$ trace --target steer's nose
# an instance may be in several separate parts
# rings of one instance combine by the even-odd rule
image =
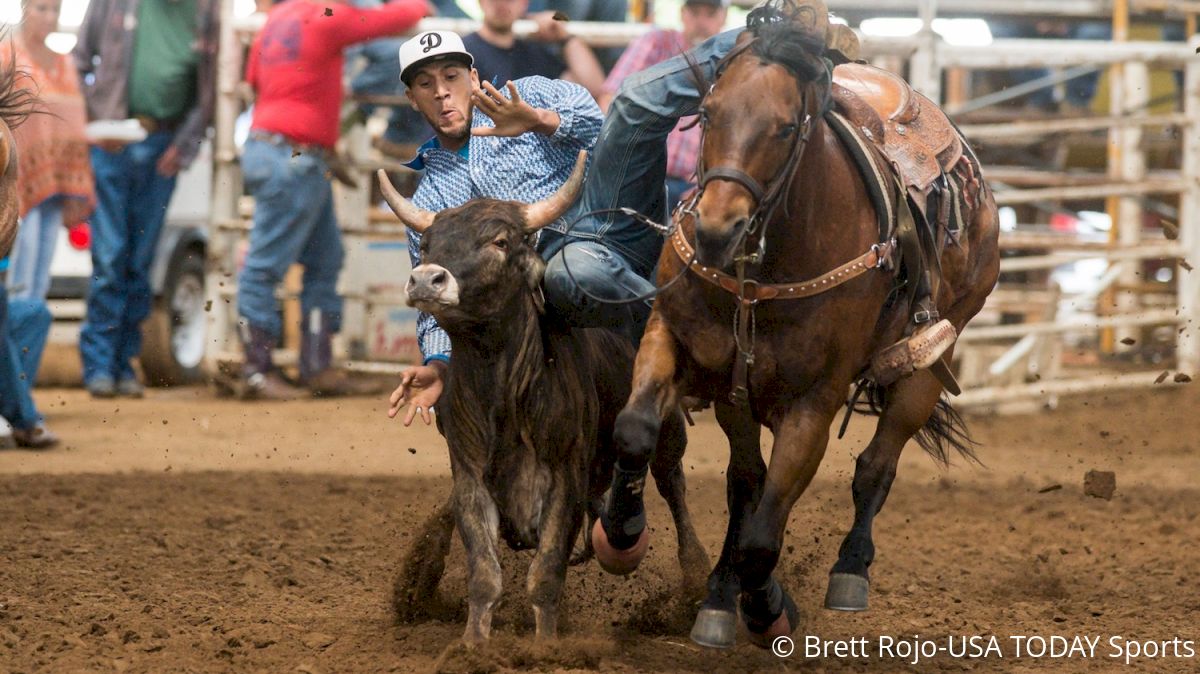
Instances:
[[[433,302],[445,305],[456,304],[458,300],[457,284],[453,275],[446,269],[438,265],[428,264],[422,264],[412,270],[406,288],[409,304],[414,304],[424,302]]]

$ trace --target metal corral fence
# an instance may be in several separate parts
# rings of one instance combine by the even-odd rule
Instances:
[[[989,0],[828,0],[831,10],[918,14],[925,28],[910,38],[863,38],[864,56],[884,67],[905,72],[914,86],[953,112],[970,108],[962,86],[972,72],[1034,68],[1070,73],[1082,65],[1109,69],[1109,115],[965,124],[962,131],[975,143],[1021,141],[1032,145],[1068,134],[1107,132],[1107,164],[1105,172],[1069,173],[1044,167],[987,165],[984,170],[1000,206],[1055,205],[1058,209],[1082,202],[1107,200],[1112,225],[1108,239],[1098,242],[1023,226],[1002,233],[1001,286],[961,339],[955,357],[965,391],[957,404],[997,408],[1055,403],[1058,395],[1108,388],[1154,386],[1165,369],[1193,376],[1200,370],[1200,336],[1193,328],[1200,317],[1200,271],[1192,272],[1189,262],[1200,263],[1200,59],[1195,38],[1190,44],[1128,41],[1129,0],[1080,0],[1053,3],[1010,0],[1001,11]],[[358,189],[335,188],[339,220],[347,239],[347,268],[342,283],[347,302],[343,349],[353,370],[397,373],[414,347],[401,289],[408,273],[403,228],[369,201],[370,173],[377,168],[397,169],[397,163],[372,157],[361,126],[342,139],[359,173]],[[266,17],[255,15],[243,21],[224,21],[220,53],[215,150],[215,179],[208,290],[210,300],[208,366],[213,369],[240,361],[235,296],[236,273],[253,209],[243,196],[233,126],[249,98],[242,76],[244,49]],[[999,39],[980,47],[953,46],[941,40],[931,28],[939,8],[968,15],[1035,14],[1113,19],[1114,41]],[[1185,72],[1181,108],[1165,114],[1149,113],[1150,69],[1164,67]],[[645,24],[568,23],[569,31],[596,46],[624,45],[651,28]],[[1105,268],[1092,285],[1071,296],[1049,281],[1049,271],[1080,260],[1101,260]],[[1146,130],[1173,129],[1180,169],[1147,169]],[[1178,200],[1177,218],[1160,229],[1143,228],[1144,198]],[[1169,333],[1167,353],[1159,360],[1125,357],[1142,335]],[[1200,2],[1133,1],[1134,11],[1200,12]],[[1147,260],[1172,269],[1170,281],[1150,287],[1139,277]],[[472,32],[478,25],[468,20],[425,19],[418,28]],[[517,22],[517,34],[533,32],[533,22]],[[391,249],[390,256],[372,252],[370,241]],[[223,16],[232,17],[233,0],[223,0]],[[1194,34],[1194,19],[1188,17],[1188,34]],[[284,349],[279,362],[295,358]]]

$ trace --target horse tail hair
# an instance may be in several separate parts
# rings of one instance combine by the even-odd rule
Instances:
[[[926,422],[913,436],[917,443],[931,458],[944,467],[949,465],[952,451],[971,462],[982,464],[975,452],[978,443],[971,438],[966,421],[959,411],[952,406],[949,399],[943,394],[938,400],[933,411]],[[863,383],[866,400],[865,406],[859,404],[854,411],[873,416],[879,416],[886,405],[890,388],[879,386],[870,380]]]

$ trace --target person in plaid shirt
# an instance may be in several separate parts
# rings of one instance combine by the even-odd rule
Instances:
[[[656,30],[644,35],[629,46],[615,65],[603,85],[604,94],[598,102],[605,111],[622,83],[628,76],[687,51],[721,31],[726,21],[728,0],[687,0],[681,8],[682,31],[670,30]],[[674,206],[689,189],[695,186],[694,175],[697,164],[701,133],[699,126],[683,129],[693,121],[694,115],[682,119],[667,139],[667,158],[666,179],[669,203]]]

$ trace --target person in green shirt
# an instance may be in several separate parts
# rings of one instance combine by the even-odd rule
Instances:
[[[117,140],[98,140],[91,150],[98,204],[91,221],[93,271],[80,343],[85,385],[93,397],[142,396],[142,389],[130,362],[141,350],[140,324],[151,310],[150,269],[177,174],[194,159],[211,119],[214,99],[218,1],[214,0],[91,0],[73,53],[87,103],[89,121],[136,118],[146,132],[146,139],[130,143]]]

